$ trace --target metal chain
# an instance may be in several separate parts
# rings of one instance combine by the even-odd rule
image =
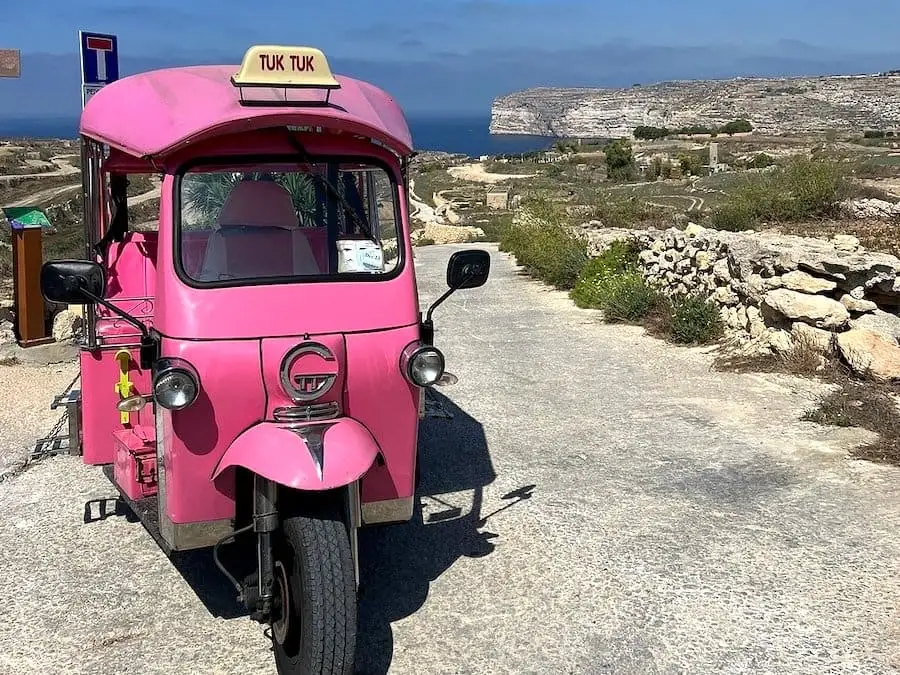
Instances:
[[[49,448],[53,445],[52,441],[58,437],[63,428],[68,423],[68,410],[64,408],[62,414],[51,430],[45,437],[40,440],[44,441],[41,451],[34,451],[26,462],[27,463],[41,460],[53,454]],[[64,396],[70,392],[73,387],[80,378],[80,371],[62,392],[59,396]],[[69,443],[74,442],[70,438]]]

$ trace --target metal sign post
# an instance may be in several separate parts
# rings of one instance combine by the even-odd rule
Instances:
[[[116,35],[79,31],[79,38],[81,62],[82,96],[82,106],[105,85],[119,79],[118,48]]]

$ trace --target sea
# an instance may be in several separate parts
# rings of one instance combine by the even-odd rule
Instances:
[[[550,147],[556,139],[541,136],[493,135],[489,131],[490,115],[454,116],[421,116],[409,115],[408,120],[415,147],[418,151],[439,151],[464,154],[474,158],[483,155],[515,154],[542,150]],[[77,136],[78,120],[73,117],[59,118],[38,118],[0,119],[0,138],[73,138]]]

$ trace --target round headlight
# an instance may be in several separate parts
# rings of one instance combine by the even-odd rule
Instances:
[[[417,350],[410,358],[408,362],[408,374],[411,380],[416,384],[423,387],[430,386],[437,382],[440,379],[444,372],[445,363],[443,354],[435,348],[429,346]]]
[[[155,401],[167,409],[178,410],[185,408],[195,401],[199,392],[199,383],[196,373],[186,364],[166,364],[157,373],[153,387]]]

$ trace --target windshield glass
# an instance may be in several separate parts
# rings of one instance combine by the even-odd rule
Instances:
[[[397,242],[401,239],[397,205],[397,188],[387,171],[381,166],[333,161],[301,165],[257,165],[239,169],[198,166],[185,173],[180,182],[178,245],[181,266],[189,280],[199,283],[242,282],[269,279],[301,280],[305,277],[342,277],[350,273],[379,277],[393,272],[399,263]]]

